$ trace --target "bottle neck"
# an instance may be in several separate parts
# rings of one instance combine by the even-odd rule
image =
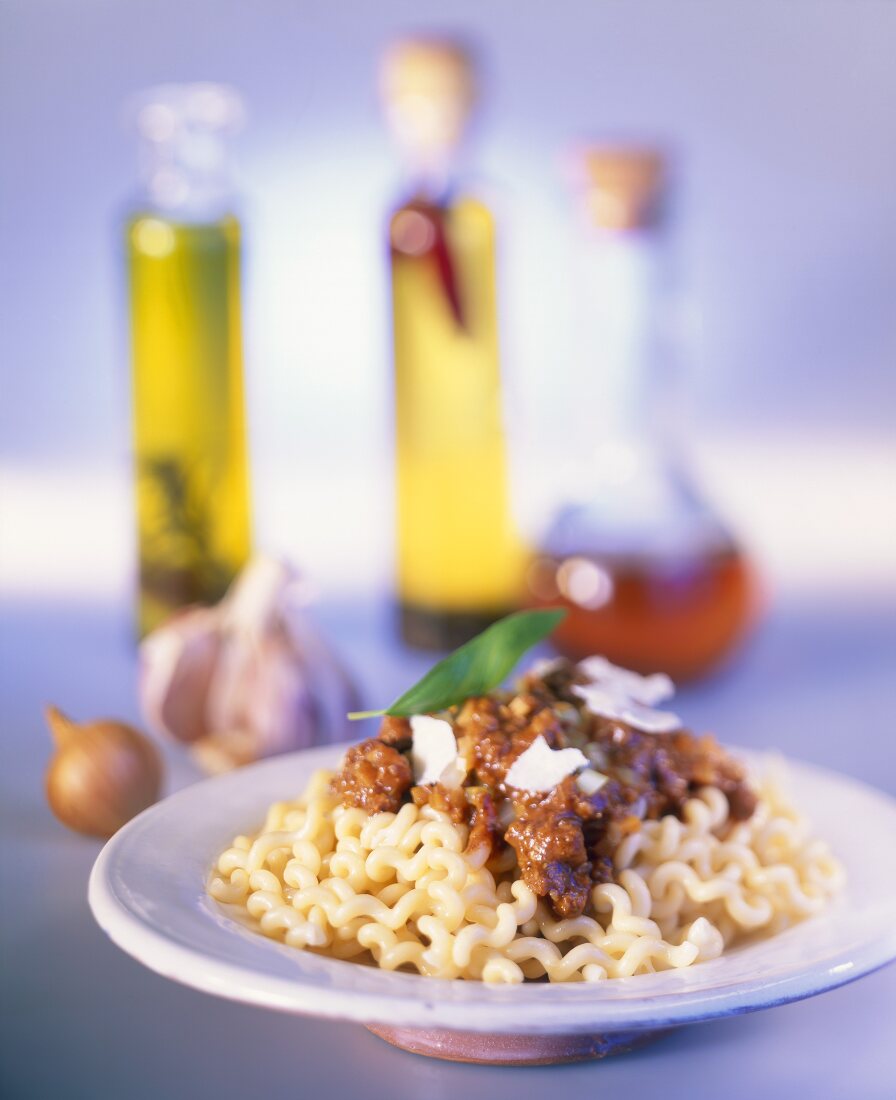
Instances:
[[[674,303],[670,287],[667,240],[656,226],[616,231],[589,229],[581,249],[578,292],[581,345],[572,397],[571,421],[576,460],[570,467],[565,494],[568,504],[556,520],[549,540],[552,550],[562,556],[588,547],[606,553],[687,556],[697,547],[724,545],[726,533],[692,488],[687,472],[680,464],[673,437],[675,402],[670,321]]]
[[[620,231],[590,230],[583,249],[580,270],[580,299],[583,358],[588,377],[587,392],[594,395],[592,434],[597,430],[602,440],[640,450],[655,445],[660,428],[658,412],[665,381],[664,362],[667,356],[662,333],[666,286],[662,243],[656,229],[645,228]]]
[[[618,536],[622,545],[637,546],[656,538],[666,538],[678,517],[694,512],[687,500],[687,481],[679,467],[671,431],[675,408],[668,320],[672,305],[668,275],[668,247],[657,226],[620,230],[603,230],[588,226],[580,248],[577,292],[579,349],[576,360],[569,415],[571,458],[565,496],[573,504],[586,505],[601,519],[602,537]]]
[[[443,156],[416,157],[406,154],[403,158],[401,177],[401,192],[408,201],[420,201],[442,207],[449,205],[460,189],[462,176],[460,157],[453,151],[449,151]]]
[[[227,215],[236,213],[238,204],[234,190],[226,183],[215,179],[201,178],[165,171],[145,180],[137,194],[136,205],[143,211],[178,222],[191,223],[206,223],[216,221]]]
[[[145,208],[160,216],[179,221],[192,222],[212,221],[234,211],[236,199],[223,138],[218,134],[193,130],[179,132],[166,141],[141,140],[139,164],[140,185],[139,202]]]
[[[149,89],[135,98],[131,108],[139,141],[140,202],[143,208],[159,216],[183,221],[210,221],[232,212],[234,201],[228,158],[229,137],[238,130],[244,118],[244,110],[239,94],[227,86],[205,83],[163,85]]]

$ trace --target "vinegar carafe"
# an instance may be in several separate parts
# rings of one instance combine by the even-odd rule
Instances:
[[[741,549],[697,489],[678,456],[668,413],[675,405],[671,365],[669,306],[671,301],[664,222],[664,159],[652,149],[603,147],[584,150],[581,159],[584,216],[578,284],[581,296],[582,363],[571,381],[568,433],[576,440],[582,481],[567,489],[568,498],[551,525],[527,576],[531,603],[566,605],[569,613],[553,639],[562,652],[576,659],[600,653],[616,663],[645,672],[664,671],[681,681],[700,676],[717,664],[738,641],[753,615],[754,577]]]
[[[495,276],[495,227],[489,208],[460,185],[455,159],[474,103],[473,71],[468,55],[454,43],[414,40],[394,44],[383,61],[382,89],[389,124],[406,161],[408,180],[404,197],[390,218],[389,239],[393,313],[395,401],[397,587],[403,639],[430,649],[456,646],[517,605],[522,591],[523,552],[511,516],[501,404]]]
[[[136,119],[141,141],[143,192],[125,228],[129,283],[137,524],[139,563],[139,628],[144,634],[186,604],[216,602],[248,557],[251,546],[246,434],[243,385],[240,280],[241,233],[227,181],[224,139],[239,123],[242,107],[234,91],[218,86],[199,84],[152,89],[136,104]]]

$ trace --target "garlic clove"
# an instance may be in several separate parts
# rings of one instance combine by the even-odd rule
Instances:
[[[293,598],[296,591],[302,584],[297,570],[282,560],[266,555],[259,555],[237,577],[219,606],[222,627],[226,630],[234,630],[259,638],[278,626],[285,600]]]
[[[163,626],[152,633],[141,643],[139,689],[143,712],[152,728],[182,742],[193,742],[207,734],[206,703],[210,683],[220,651],[220,641],[216,616],[213,610],[202,608],[190,608],[177,614]]]
[[[276,558],[258,557],[247,565],[218,606],[182,613],[145,639],[142,647],[141,702],[151,726],[190,744],[194,755],[205,770],[219,772],[267,756],[343,738],[348,732],[346,713],[357,707],[356,693],[344,669],[302,609],[308,600],[308,587],[294,568]]]
[[[310,746],[317,726],[315,702],[308,675],[277,634],[258,642],[253,648],[225,644],[211,682],[208,699],[208,722],[213,731],[195,747],[204,766],[215,772],[243,765],[256,759]]]
[[[317,628],[312,618],[300,610],[300,600],[304,599],[305,586],[296,586],[290,589],[284,605],[282,622],[298,661],[305,672],[306,682],[314,687],[311,692],[315,723],[325,739],[336,740],[349,736],[353,730],[346,714],[360,707],[360,696],[357,688],[341,660]]]
[[[130,819],[157,800],[162,780],[162,763],[155,746],[143,735],[128,725],[110,719],[81,724],[75,723],[55,707],[49,706],[44,714],[58,748],[46,772],[46,795],[51,809],[59,820],[73,830],[92,836],[108,838]]]
[[[217,611],[221,617],[222,645],[208,691],[207,718],[210,734],[193,748],[203,767],[217,772],[255,759],[339,739],[348,733],[346,714],[357,706],[357,693],[344,668],[304,610],[309,594],[308,585],[294,568],[276,559],[261,556],[247,566]]]
[[[210,775],[217,775],[251,763],[258,759],[254,732],[247,730],[235,730],[211,735],[191,744],[192,756],[200,767]]]

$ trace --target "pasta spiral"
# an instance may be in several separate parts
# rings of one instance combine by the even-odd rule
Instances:
[[[403,805],[398,812],[372,814],[342,804],[330,791],[331,772],[319,771],[298,800],[273,804],[257,837],[238,836],[218,858],[207,886],[213,899],[246,910],[262,933],[290,945],[337,958],[371,962],[386,970],[411,969],[428,976],[512,983],[546,976],[551,982],[596,981],[687,966],[716,957],[735,939],[751,933],[773,933],[820,910],[840,885],[843,872],[824,844],[810,838],[806,824],[771,781],[760,784],[760,803],[749,821],[732,822],[724,794],[711,786],[686,803],[681,819],[669,816],[646,822],[617,846],[614,857],[615,881],[592,887],[592,915],[559,921],[523,881],[506,851],[488,861],[483,847],[467,852],[467,828],[428,806]]]

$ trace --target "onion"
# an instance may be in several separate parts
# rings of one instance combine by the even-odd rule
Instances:
[[[162,764],[156,748],[145,736],[126,724],[108,719],[77,724],[54,706],[48,706],[44,715],[58,748],[46,772],[46,794],[51,810],[62,823],[80,833],[103,838],[109,838],[124,824],[158,799],[162,776]]]

